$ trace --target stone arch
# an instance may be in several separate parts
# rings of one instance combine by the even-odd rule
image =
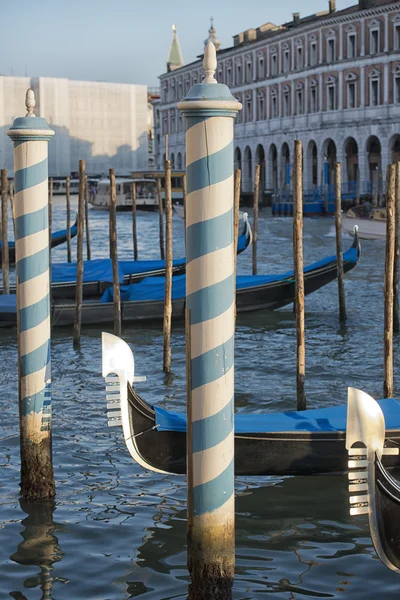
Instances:
[[[290,166],[290,151],[288,143],[284,142],[281,149],[281,161],[282,159],[281,168],[281,188],[284,189],[290,188],[291,173]]]
[[[375,206],[378,202],[378,198],[382,191],[382,147],[379,138],[373,135],[367,139],[366,146],[366,150],[368,158],[368,166],[369,176],[371,183],[371,189],[372,201]]]
[[[317,145],[315,140],[310,140],[307,146],[307,163],[306,184],[309,189],[318,185],[318,152]]]
[[[252,192],[252,155],[251,148],[247,145],[244,152],[243,177],[243,191],[248,192]]]
[[[265,153],[264,148],[262,144],[258,144],[255,155],[256,159],[256,164],[260,164],[260,182],[261,198],[266,186],[266,168]]]
[[[390,154],[391,152],[392,162],[396,163],[400,161],[400,134],[397,134],[393,135],[390,141],[389,148]]]
[[[325,140],[323,147],[324,163],[323,168],[323,175],[322,180],[323,184],[334,184],[335,180],[335,175],[337,156],[337,150],[335,142],[330,138]]]
[[[345,140],[344,145],[344,154],[346,161],[346,168],[347,182],[356,182],[358,178],[358,145],[355,139],[350,136]]]
[[[278,155],[277,148],[275,144],[271,144],[269,149],[268,172],[268,178],[269,186],[273,192],[278,188]]]

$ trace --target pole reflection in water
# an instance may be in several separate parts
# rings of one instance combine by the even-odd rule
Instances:
[[[22,522],[24,529],[21,533],[23,539],[18,546],[17,551],[10,556],[11,560],[23,566],[37,566],[41,570],[37,575],[26,579],[23,584],[25,588],[33,588],[40,587],[42,591],[42,600],[53,600],[52,591],[54,580],[63,581],[53,577],[53,565],[62,559],[64,555],[59,546],[58,540],[54,533],[57,529],[61,531],[61,526],[55,523],[53,517],[56,505],[54,501],[48,500],[30,502],[20,498],[20,506],[27,516]],[[26,600],[26,596],[20,592],[13,591],[9,595],[18,600]]]

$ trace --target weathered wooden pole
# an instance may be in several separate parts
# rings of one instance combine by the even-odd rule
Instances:
[[[293,183],[293,193],[294,203],[293,226],[294,256],[295,290],[296,335],[297,339],[297,361],[296,380],[297,402],[297,410],[306,410],[305,382],[305,342],[304,287],[303,246],[303,196],[302,153],[302,142],[296,139],[295,144]]]
[[[89,196],[88,177],[85,173],[85,219],[86,241],[86,248],[87,260],[91,260],[90,234],[89,221]]]
[[[358,165],[357,164],[356,177],[356,205],[359,205],[360,203],[360,170]]]
[[[1,207],[2,241],[2,267],[3,289],[3,294],[9,294],[9,258],[8,235],[8,173],[7,169],[1,169]]]
[[[345,322],[347,318],[346,309],[344,283],[344,271],[342,247],[341,201],[341,163],[336,163],[335,180],[335,217],[336,239],[337,269],[339,302],[339,316],[340,322]]]
[[[71,214],[70,199],[70,176],[66,176],[66,201],[67,223],[67,262],[71,262],[71,244],[70,221]]]
[[[33,90],[29,89],[26,95],[27,115],[16,119],[7,133],[14,143],[15,200],[15,217],[19,223],[16,229],[16,264],[18,364],[21,465],[21,495],[30,499],[54,497],[55,490],[52,460],[51,427],[51,344],[49,292],[50,288],[48,212],[48,142],[54,134],[45,119],[34,115],[35,100]]]
[[[77,265],[76,288],[76,299],[74,320],[73,333],[73,341],[74,345],[79,345],[81,332],[81,319],[83,295],[83,249],[84,227],[84,220],[85,166],[85,160],[79,160],[79,184],[77,236]]]
[[[163,322],[163,371],[169,373],[171,370],[171,348],[170,344],[171,332],[172,306],[172,201],[171,178],[171,162],[167,159],[165,162],[165,202],[166,224],[166,258],[165,281],[164,319]]]
[[[109,169],[110,187],[110,208],[109,212],[110,224],[110,245],[112,265],[113,281],[114,322],[114,333],[117,337],[121,335],[121,310],[120,291],[118,265],[117,238],[116,198],[116,185],[114,169]]]
[[[231,599],[234,570],[234,444],[233,422],[234,402],[234,320],[235,302],[233,214],[234,210],[233,183],[233,130],[234,118],[241,107],[225,85],[217,84],[214,75],[217,64],[215,47],[210,41],[205,48],[203,64],[206,76],[202,84],[195,84],[178,107],[187,119],[186,140],[187,157],[186,274],[186,305],[188,310],[189,380],[187,418],[188,534],[188,566],[192,582],[189,588],[189,599],[194,600],[216,598],[223,600]]]
[[[385,263],[384,286],[384,379],[383,390],[384,398],[393,398],[393,292],[394,270],[395,240],[395,203],[396,181],[396,166],[393,164],[388,166],[387,175],[386,198],[386,246]]]
[[[156,187],[158,200],[159,222],[159,235],[160,253],[161,261],[165,259],[164,237],[163,214],[163,205],[161,189],[161,182],[160,178],[157,178],[156,183]]]
[[[253,201],[253,232],[252,255],[252,274],[257,276],[257,249],[258,227],[259,194],[260,174],[260,166],[258,163],[255,168],[254,192]]]
[[[395,251],[394,274],[394,294],[393,323],[393,329],[395,333],[400,333],[399,303],[400,270],[400,162],[396,162],[396,187],[395,210]]]
[[[132,182],[131,194],[132,196],[132,227],[133,243],[133,247],[134,261],[138,260],[138,254],[137,231],[137,221],[136,216],[137,218],[136,195],[136,183]]]

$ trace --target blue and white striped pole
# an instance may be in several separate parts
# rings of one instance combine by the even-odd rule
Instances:
[[[27,498],[49,498],[55,494],[52,462],[51,439],[50,311],[49,237],[48,222],[48,142],[54,134],[45,119],[34,115],[35,100],[33,90],[28,90],[26,96],[27,115],[16,119],[7,133],[14,143],[15,215],[17,299],[19,389],[21,462],[21,495]]]
[[[186,282],[188,387],[188,566],[192,581],[189,591],[189,599],[218,598],[222,600],[231,598],[234,570],[234,434],[233,424],[234,404],[234,320],[235,300],[233,224],[234,216],[233,140],[234,120],[241,105],[231,94],[227,86],[218,84],[214,77],[217,64],[215,47],[211,41],[206,46],[203,63],[206,76],[203,83],[194,85],[178,107],[187,119],[186,144],[187,155],[186,166],[187,191],[186,206]]]

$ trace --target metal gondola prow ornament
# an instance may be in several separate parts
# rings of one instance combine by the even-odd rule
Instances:
[[[382,563],[390,569],[400,573],[400,484],[388,472],[382,464],[382,455],[399,455],[399,447],[384,447],[385,439],[385,420],[381,407],[371,396],[357,389],[349,388],[348,393],[348,402],[346,444],[349,457],[349,471],[350,515],[368,514],[370,531],[375,550]]]

